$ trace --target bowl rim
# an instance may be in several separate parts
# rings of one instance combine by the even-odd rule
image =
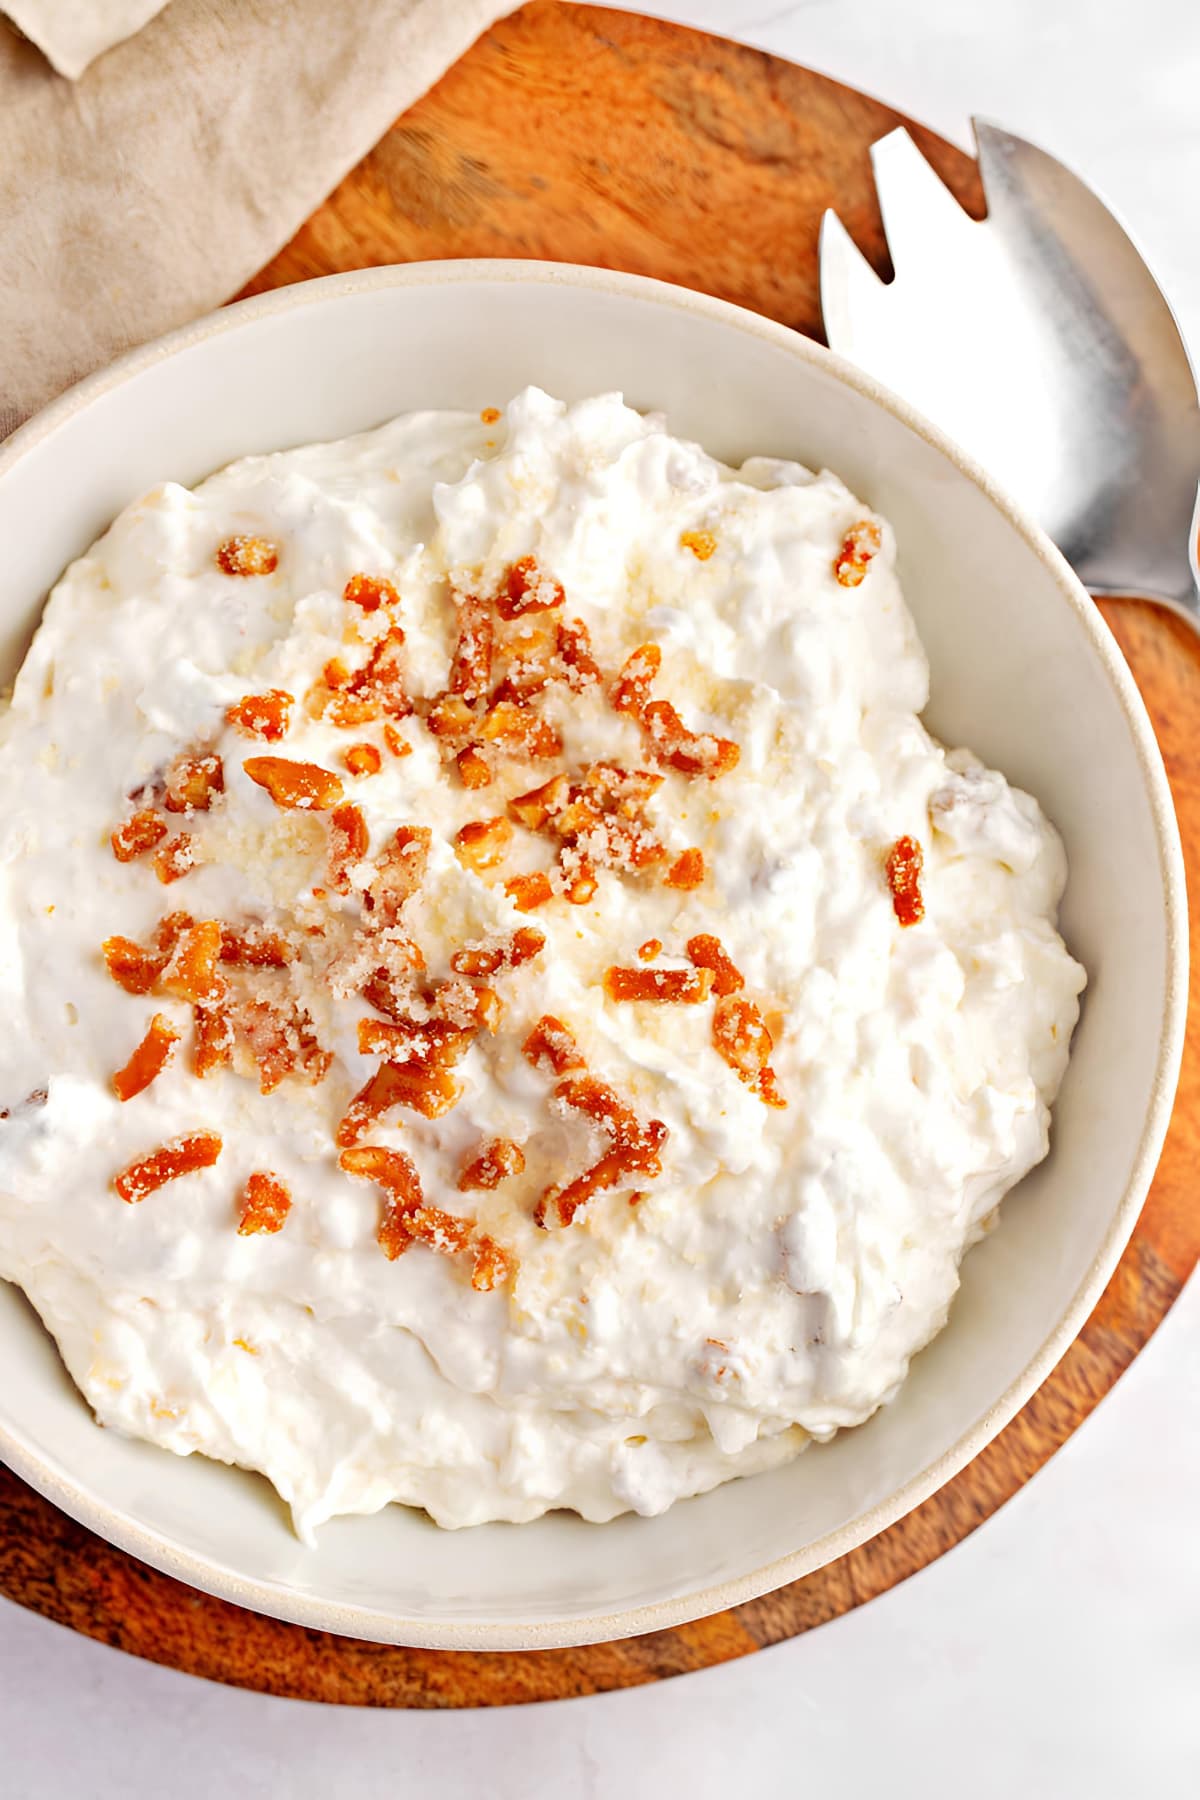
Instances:
[[[1007,1424],[1065,1354],[1107,1284],[1144,1204],[1169,1124],[1184,1043],[1188,989],[1188,935],[1185,873],[1178,825],[1162,757],[1143,701],[1115,639],[1068,563],[1039,526],[953,440],[871,376],[809,337],[735,304],[652,278],[584,265],[482,258],[396,264],[320,277],[237,301],[133,350],[76,384],[23,424],[0,447],[0,482],[30,453],[98,399],[183,350],[257,322],[330,300],[392,288],[494,282],[590,289],[691,313],[752,336],[830,374],[905,425],[946,457],[1002,514],[1046,570],[1092,646],[1124,715],[1149,802],[1166,903],[1166,993],[1151,1097],[1129,1180],[1097,1254],[1059,1321],[1005,1392],[943,1453],[890,1495],[818,1540],[734,1578],[646,1605],[557,1621],[480,1623],[402,1617],[364,1605],[329,1601],[268,1579],[250,1578],[210,1557],[186,1549],[91,1492],[84,1482],[0,1420],[0,1457],[21,1479],[88,1529],[163,1572],[222,1599],[298,1625],[376,1642],[420,1648],[493,1652],[579,1646],[671,1628],[750,1600],[809,1574],[867,1541],[927,1499],[965,1466]]]

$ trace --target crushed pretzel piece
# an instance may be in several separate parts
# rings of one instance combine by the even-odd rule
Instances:
[[[743,1077],[756,1075],[768,1063],[773,1045],[771,1034],[756,1004],[743,996],[726,996],[719,1000],[713,1014],[713,1042],[725,1060]]]
[[[571,690],[578,691],[601,681],[600,667],[593,654],[590,634],[587,627],[580,619],[559,621],[556,632],[556,655],[565,672],[565,679]]]
[[[383,606],[390,608],[399,606],[400,597],[394,585],[385,578],[356,573],[349,578],[343,591],[343,599],[348,603],[358,605],[365,613],[373,613]]]
[[[250,780],[264,788],[278,807],[284,810],[327,811],[337,806],[343,798],[343,787],[339,776],[313,763],[296,761],[276,756],[260,756],[244,760],[243,767]]]
[[[566,668],[560,671],[555,661],[557,632],[547,617],[530,617],[524,620],[503,644],[507,660],[505,677],[492,695],[492,704],[504,699],[524,704],[541,691]]]
[[[593,899],[598,885],[594,869],[589,860],[575,847],[569,846],[561,853],[557,878],[560,890],[570,905],[586,905]]]
[[[470,1285],[477,1291],[489,1292],[508,1283],[515,1272],[515,1265],[511,1257],[489,1235],[477,1234],[474,1244],[474,1263]]]
[[[195,1075],[202,1079],[232,1062],[235,1044],[233,1024],[227,1006],[221,1002],[214,1004],[197,1003],[193,1007],[193,1024],[194,1034],[192,1067]]]
[[[364,895],[364,907],[376,928],[386,929],[398,925],[404,904],[419,888],[425,874],[432,837],[430,827],[399,826],[395,832],[392,842],[377,859],[373,877]]]
[[[642,961],[653,961],[661,952],[663,947],[662,941],[656,938],[650,938],[638,947],[637,954]]]
[[[453,972],[475,979],[487,977],[515,968],[539,955],[545,944],[544,934],[535,928],[526,927],[517,929],[509,938],[502,940],[486,940],[476,945],[464,947],[451,956],[450,965]]]
[[[113,1186],[122,1199],[130,1203],[138,1202],[170,1181],[215,1164],[222,1151],[222,1140],[218,1134],[202,1131],[175,1139],[135,1161],[113,1178]]]
[[[293,695],[284,690],[272,689],[261,693],[249,694],[227,708],[225,716],[226,722],[248,736],[261,738],[267,741],[279,741],[285,736],[289,726],[291,710],[295,703]]]
[[[113,831],[110,839],[114,856],[119,862],[126,863],[155,848],[167,835],[169,827],[159,814],[151,809],[142,809],[135,812]]]
[[[241,1194],[238,1228],[239,1235],[274,1234],[281,1230],[291,1209],[292,1201],[288,1188],[279,1177],[269,1172],[255,1171],[249,1177]]]
[[[532,613],[554,610],[564,605],[565,596],[561,584],[543,571],[534,555],[525,555],[512,564],[508,570],[496,600],[496,608],[502,620],[511,621]]]
[[[775,1070],[768,1064],[747,1084],[750,1088],[765,1104],[778,1109],[785,1109],[788,1103],[779,1090]]]
[[[405,635],[399,624],[393,624],[375,644],[365,665],[353,673],[341,658],[330,659],[324,667],[321,680],[309,693],[306,704],[311,717],[327,718],[338,728],[350,729],[385,717],[397,718],[409,715],[414,708],[404,686],[402,657]]]
[[[772,1035],[757,1005],[740,994],[717,999],[712,1021],[712,1041],[719,1054],[735,1071],[741,1080],[768,1105],[783,1108],[787,1103],[779,1092],[774,1071],[768,1066],[773,1044]]]
[[[386,746],[392,755],[400,758],[410,755],[412,751],[412,746],[405,738],[394,723],[386,719],[383,724],[383,733]]]
[[[232,1015],[237,1035],[247,1044],[258,1071],[260,1092],[264,1095],[272,1094],[287,1077],[295,1075],[310,1085],[316,1085],[325,1077],[333,1059],[331,1053],[323,1049],[316,1037],[311,1019],[294,994],[270,998],[262,997],[245,1000]]]
[[[549,877],[543,870],[514,876],[505,881],[504,891],[517,909],[524,912],[533,910],[549,901],[553,896],[554,891]]]
[[[534,1068],[560,1076],[585,1068],[586,1064],[573,1035],[563,1022],[552,1015],[543,1015],[535,1024],[522,1046],[522,1053]]]
[[[491,608],[487,601],[475,595],[458,596],[458,630],[448,682],[449,691],[469,706],[485,700],[491,684],[494,643],[494,625]]]
[[[604,989],[609,998],[616,1002],[642,1001],[663,1004],[697,1004],[707,998],[712,984],[712,972],[706,969],[666,969],[626,968],[613,966],[607,970],[604,979]]]
[[[688,940],[686,948],[688,956],[696,967],[711,970],[713,975],[713,991],[717,997],[724,998],[744,988],[744,978],[725,950],[719,939],[710,934],[697,934]]]
[[[456,756],[456,764],[460,778],[467,789],[478,789],[490,785],[493,779],[493,771],[487,759],[476,746],[467,746]]]
[[[655,1178],[662,1173],[661,1151],[669,1136],[665,1122],[653,1118],[644,1125],[611,1086],[589,1075],[572,1034],[560,1021],[548,1015],[539,1020],[523,1046],[523,1054],[536,1067],[560,1075],[552,1094],[556,1104],[579,1113],[612,1139],[612,1147],[590,1168],[564,1185],[553,1185],[542,1194],[534,1210],[535,1224],[544,1229],[568,1226],[593,1194],[620,1184],[633,1175]]]
[[[553,1091],[553,1098],[572,1110],[577,1111],[604,1130],[619,1143],[636,1143],[641,1141],[642,1129],[636,1115],[610,1085],[588,1074],[570,1073],[560,1080]]]
[[[344,751],[343,759],[348,772],[354,777],[366,777],[379,773],[382,763],[381,751],[374,745],[367,742],[353,744]]]
[[[840,585],[849,588],[857,587],[862,583],[870,564],[881,548],[882,541],[880,527],[872,520],[862,520],[853,525],[846,534],[833,565],[835,578]]]
[[[330,886],[339,894],[350,893],[350,870],[366,857],[369,844],[369,833],[361,808],[352,803],[344,803],[333,810],[330,816],[328,878]]]
[[[460,1059],[474,1035],[475,1026],[457,1027],[442,1019],[432,1018],[423,1020],[404,1017],[396,1020],[363,1019],[359,1021],[357,1037],[360,1054],[379,1056],[394,1064],[414,1063],[424,1067],[451,1066]]]
[[[416,1167],[406,1153],[380,1146],[364,1146],[344,1149],[339,1158],[339,1165],[347,1173],[374,1181],[399,1197],[413,1204],[419,1204],[424,1197]]]
[[[689,550],[699,561],[707,561],[716,552],[717,540],[712,532],[705,530],[688,530],[681,533],[679,541],[682,548]]]
[[[389,1260],[395,1260],[409,1248],[415,1236],[410,1223],[410,1214],[423,1204],[424,1197],[419,1175],[415,1165],[405,1152],[376,1146],[344,1149],[339,1158],[340,1165],[347,1173],[375,1182],[385,1190],[387,1203],[377,1234],[377,1241]]]
[[[657,758],[680,773],[690,776],[703,775],[712,780],[730,771],[740,760],[739,746],[731,740],[709,733],[694,733],[686,727],[674,706],[668,701],[653,701],[642,709],[641,720]]]
[[[119,1101],[126,1102],[142,1092],[155,1080],[170,1059],[179,1040],[179,1035],[164,1014],[155,1014],[152,1018],[148,1030],[124,1066],[112,1076],[112,1087]]]
[[[395,1106],[403,1105],[430,1119],[440,1117],[456,1103],[460,1090],[452,1076],[444,1069],[424,1064],[400,1064],[384,1062],[353,1098],[338,1127],[337,1141],[340,1146],[351,1146],[376,1122]]]
[[[165,804],[168,811],[178,813],[210,810],[214,796],[224,790],[223,765],[220,756],[211,753],[199,754],[187,753],[177,758],[165,772]]]
[[[616,1149],[607,1152],[591,1167],[565,1185],[549,1187],[539,1198],[534,1211],[535,1223],[542,1229],[564,1228],[572,1224],[577,1213],[597,1193],[619,1184],[630,1171],[622,1150]]]
[[[227,926],[221,926],[220,961],[233,965],[264,968],[283,968],[296,959],[294,951],[283,937],[256,924],[240,929],[234,929]]]
[[[155,852],[153,862],[158,879],[164,884],[170,884],[187,875],[196,865],[194,837],[187,833],[180,833],[162,844]]]
[[[270,575],[278,567],[279,555],[277,547],[267,540],[253,535],[236,534],[220,544],[215,553],[216,564],[224,574],[234,577],[256,577]]]
[[[633,651],[625,661],[610,692],[610,700],[614,710],[640,719],[650,697],[653,684],[661,669],[662,654],[659,646],[651,642],[644,644]]]
[[[906,834],[898,839],[889,852],[886,863],[886,873],[895,915],[901,927],[911,927],[924,919],[925,909],[920,883],[923,866],[923,852],[920,843]]]
[[[561,811],[567,804],[570,793],[570,784],[566,775],[558,774],[536,788],[510,799],[509,808],[521,823],[531,830],[541,830],[550,818]]]
[[[469,822],[458,831],[455,841],[458,859],[477,873],[496,866],[503,858],[510,846],[512,838],[512,826],[504,816],[497,816],[489,819]]]
[[[225,983],[219,969],[223,948],[223,932],[220,923],[214,920],[195,922],[189,919],[173,932],[167,959],[159,977],[159,984],[163,992],[186,1001],[212,1004],[225,996]]]
[[[109,976],[127,992],[134,995],[145,995],[152,990],[162,970],[164,958],[146,950],[134,941],[119,935],[106,939],[101,948]]]
[[[416,1166],[404,1152],[377,1146],[363,1146],[344,1149],[339,1159],[341,1167],[349,1174],[375,1182],[384,1192],[387,1201],[376,1238],[389,1260],[395,1260],[417,1242],[445,1255],[473,1255],[472,1286],[479,1291],[489,1291],[507,1281],[513,1272],[512,1261],[493,1240],[477,1231],[474,1219],[459,1217],[426,1201]]]
[[[522,1173],[525,1167],[525,1158],[521,1147],[511,1139],[497,1137],[486,1142],[462,1170],[458,1182],[459,1191],[469,1191],[477,1189],[493,1190],[504,1181]]]
[[[698,848],[690,848],[683,851],[664,876],[664,885],[677,890],[691,891],[703,885],[706,875],[703,853]]]
[[[514,701],[500,700],[491,705],[476,723],[477,734],[483,742],[497,745],[503,749],[518,752],[535,760],[544,760],[559,755],[563,747],[560,734],[551,723]]]
[[[472,705],[463,695],[451,691],[437,697],[425,713],[425,723],[428,729],[435,737],[451,740],[469,735],[474,731],[477,721]]]
[[[660,1152],[667,1136],[667,1130],[663,1122],[652,1120],[641,1138],[616,1145],[587,1170],[564,1186],[551,1186],[539,1199],[534,1212],[535,1223],[543,1229],[564,1228],[570,1225],[581,1208],[597,1193],[621,1184],[632,1175],[659,1176],[662,1171]]]

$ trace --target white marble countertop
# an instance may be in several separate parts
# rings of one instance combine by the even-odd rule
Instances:
[[[4,1800],[206,1800],[215,1793],[435,1800],[644,1800],[802,1795],[1003,1800],[1024,1791],[1037,1800],[1180,1800],[1200,1793],[1200,1277],[1196,1277],[1144,1354],[1066,1447],[1020,1494],[956,1550],[901,1587],[833,1624],[737,1664],[640,1690],[548,1706],[473,1713],[377,1713],[309,1706],[221,1688],[127,1658],[0,1601],[0,1793]],[[1200,345],[1200,13],[1195,0],[1140,0],[1117,21],[1092,0],[643,0],[642,10],[740,38],[876,93],[969,148],[972,111],[1040,140],[1100,187],[1141,240],[1193,345]]]

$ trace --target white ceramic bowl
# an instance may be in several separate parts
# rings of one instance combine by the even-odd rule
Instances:
[[[0,1283],[0,1453],[22,1477],[92,1529],[183,1580],[270,1614],[377,1641],[483,1649],[563,1645],[658,1629],[755,1596],[845,1553],[924,1499],[982,1448],[1044,1378],[1085,1320],[1133,1227],[1165,1133],[1181,1053],[1186,985],[1185,895],[1177,830],[1161,760],[1139,697],[1103,622],[1057,552],[945,439],[865,377],[806,340],[747,312],[664,285],[597,271],[523,263],[453,263],[384,269],[303,284],[230,308],[130,356],[60,399],[0,451],[0,677],[11,678],[50,585],[129,500],[165,477],[190,483],[236,456],[354,432],[410,408],[501,404],[528,381],[569,399],[612,388],[730,461],[758,451],[831,467],[896,525],[904,587],[933,667],[932,729],[969,745],[1038,797],[1065,837],[1072,871],[1061,926],[1091,978],[1069,1073],[1056,1109],[1052,1157],[1004,1203],[1001,1228],[969,1256],[949,1327],[917,1360],[899,1398],[868,1423],[780,1469],[678,1504],[665,1516],[590,1526],[567,1514],[446,1534],[401,1507],[327,1525],[314,1552],[299,1545],[265,1480],[123,1439],[96,1426],[22,1295]]]

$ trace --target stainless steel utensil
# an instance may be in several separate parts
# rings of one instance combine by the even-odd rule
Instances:
[[[946,430],[1036,517],[1093,593],[1138,595],[1169,605],[1200,629],[1199,557],[1200,414],[1195,376],[1171,309],[1137,249],[1097,195],[1057,160],[1028,142],[980,119],[973,121],[988,212],[984,222],[971,220],[901,128],[873,145],[872,161],[896,279],[886,284],[874,273],[833,211],[824,216],[820,245],[822,309],[829,345],[894,389]]]

